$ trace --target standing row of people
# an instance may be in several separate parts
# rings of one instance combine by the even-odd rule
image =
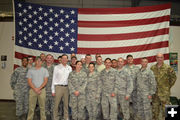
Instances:
[[[21,119],[26,118],[27,112],[28,112],[27,120],[33,120],[34,111],[36,104],[38,98],[41,120],[59,120],[59,106],[61,102],[63,102],[64,110],[64,120],[68,120],[69,118],[68,107],[70,106],[73,120],[84,120],[87,118],[86,109],[88,112],[88,116],[89,120],[99,120],[99,118],[101,111],[105,120],[118,120],[119,110],[122,114],[123,120],[127,120],[131,119],[138,120],[158,120],[160,111],[162,111],[162,120],[164,117],[165,113],[165,105],[170,103],[169,99],[170,93],[170,89],[174,84],[176,80],[176,75],[172,68],[163,62],[164,58],[162,53],[156,55],[157,64],[148,69],[148,58],[141,58],[141,68],[133,64],[133,55],[128,55],[126,59],[127,64],[125,66],[125,60],[121,57],[116,60],[114,59],[106,58],[103,64],[101,55],[97,54],[95,63],[91,61],[91,55],[86,55],[84,59],[78,61],[74,53],[72,54],[70,63],[68,63],[68,56],[65,54],[58,58],[60,64],[54,66],[54,60],[53,56],[49,54],[46,56],[43,54],[36,58],[34,64],[32,57],[26,58],[22,58],[22,66],[17,68],[11,76],[11,86],[14,91],[14,96],[16,103],[16,114]]]

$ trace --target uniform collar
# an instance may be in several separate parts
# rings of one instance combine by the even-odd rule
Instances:
[[[140,68],[141,73],[142,72],[147,70],[147,66],[145,69]]]
[[[160,69],[164,68],[165,66],[164,61],[161,67],[158,67],[158,64],[156,62],[156,67]]]

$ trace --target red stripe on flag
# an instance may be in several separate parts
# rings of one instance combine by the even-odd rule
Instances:
[[[78,54],[97,54],[95,53],[104,54],[115,54],[124,53],[128,53],[142,51],[146,51],[148,50],[161,48],[168,47],[168,41],[163,41],[165,42],[159,42],[150,44],[140,45],[135,46],[123,47],[106,48],[78,48]]]
[[[123,8],[79,8],[78,10],[78,14],[120,14],[135,13],[147,12],[158,11],[168,9],[172,6],[171,5],[169,2],[169,4],[157,5],[153,6],[137,7],[133,7],[129,8],[131,7]]]
[[[36,57],[34,56],[21,53],[15,51],[15,58],[21,59],[25,57],[32,56],[34,58]]]
[[[170,17],[168,14],[167,16],[165,16],[154,18],[147,19],[133,20],[116,21],[78,21],[78,27],[90,27],[88,28],[95,27],[119,27],[134,26],[142,25],[153,24],[162,22],[169,21]]]
[[[78,34],[78,40],[81,41],[107,41],[122,40],[136,39],[141,38],[152,37],[160,35],[168,34],[169,32],[169,28],[162,28],[164,29],[160,29],[151,31],[142,32],[132,33],[118,34],[114,34],[98,35],[94,35],[82,34]]]

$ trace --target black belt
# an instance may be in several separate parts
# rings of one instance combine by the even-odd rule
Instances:
[[[69,85],[56,85],[58,86],[67,87]]]

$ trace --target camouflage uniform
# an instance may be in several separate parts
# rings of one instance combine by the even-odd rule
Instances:
[[[163,63],[163,64],[159,69],[157,65],[157,64],[152,66],[151,69],[154,73],[157,84],[157,89],[155,95],[153,95],[152,103],[153,103],[152,109],[153,113],[153,118],[154,120],[158,120],[160,110],[161,112],[162,110],[162,118],[161,118],[162,120],[165,116],[165,105],[171,104],[170,103],[170,89],[174,84],[177,78],[176,79],[176,74],[173,69],[174,68],[172,68],[168,65]]]
[[[137,86],[138,102],[138,113],[141,118],[141,120],[152,120],[152,114],[151,99],[148,98],[149,94],[151,97],[154,93],[155,95],[156,87],[156,83],[155,78],[153,73],[150,69],[146,68],[147,69],[140,69],[139,73],[137,75]]]
[[[70,101],[69,104],[72,110],[72,118],[75,120],[84,120],[85,118],[85,109],[86,101],[85,90],[87,82],[87,74],[83,71],[82,70],[79,72],[73,71],[69,74],[68,81],[68,85],[70,97]],[[75,96],[74,93],[75,91],[79,91],[79,96]]]
[[[98,106],[100,103],[101,86],[102,84],[100,80],[100,76],[98,75],[101,75],[97,72],[93,72],[92,74],[89,73],[87,77],[86,95],[86,105],[88,112],[89,116],[89,120],[97,120],[98,110]]]
[[[133,91],[131,95],[132,106],[131,104],[130,107],[131,112],[130,110],[131,118],[132,116],[135,120],[138,119],[137,114],[137,83],[136,85],[137,79],[137,74],[139,71],[139,67],[135,65],[129,66],[130,65],[125,65],[125,69],[126,68],[130,71],[130,75],[133,81]]]
[[[14,91],[14,98],[16,102],[16,114],[17,116],[21,116],[28,113],[28,104],[29,88],[26,76],[28,69],[23,67],[22,65],[21,67],[19,67],[15,70],[11,76],[11,80],[10,83],[11,87]]]
[[[87,75],[89,71],[88,66],[85,62],[85,64],[83,64],[82,69],[85,73],[86,72]]]
[[[46,102],[45,107],[47,119],[50,117],[51,117],[50,120],[52,120],[53,116],[53,112],[54,100],[54,96],[53,98],[51,88],[52,82],[54,67],[54,65],[51,65],[49,68],[46,64],[45,67],[48,71],[49,74],[48,81],[45,88],[46,88]]]
[[[103,64],[99,65],[96,63],[95,67],[95,71],[99,72],[100,74],[102,70],[105,69],[105,65]],[[100,119],[101,119],[102,114],[102,110],[101,103],[99,103],[97,110],[98,108],[98,116],[97,114],[99,120]],[[101,93],[100,96],[100,100],[101,102],[102,95]]]
[[[122,120],[129,120],[130,116],[129,107],[129,100],[125,100],[125,97],[128,96],[130,97],[133,90],[133,82],[131,76],[130,78],[130,74],[129,70],[123,67],[120,71],[119,69],[116,76],[116,86],[117,98],[119,105],[120,103],[121,110],[123,114],[123,118],[125,118]]]
[[[105,68],[101,73],[100,78],[102,82],[102,98],[101,103],[103,114],[104,119],[118,120],[117,119],[117,98],[116,96],[112,97],[111,96],[112,92],[113,93],[117,94],[115,92],[115,83],[117,71],[115,69],[111,68],[107,72]]]

